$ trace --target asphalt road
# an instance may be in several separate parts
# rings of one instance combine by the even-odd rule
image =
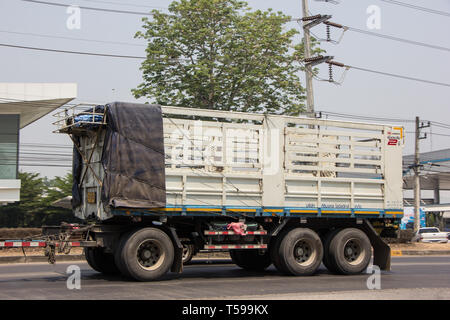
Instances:
[[[61,263],[52,266],[45,263],[0,265],[0,299],[176,299],[353,299],[433,299],[450,299],[450,256],[411,256],[407,257],[392,257],[392,272],[381,272],[380,290],[368,290],[367,283],[370,274],[351,276],[332,275],[322,266],[317,275],[308,277],[290,277],[279,274],[272,265],[265,273],[254,273],[245,271],[232,264],[198,264],[186,266],[182,275],[170,274],[162,281],[147,283],[134,282],[118,277],[108,277],[95,272],[85,262]],[[74,264],[79,265],[81,272],[80,289],[68,290],[67,285],[68,276],[66,273],[67,267]]]

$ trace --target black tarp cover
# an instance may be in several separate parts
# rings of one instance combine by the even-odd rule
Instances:
[[[103,204],[116,208],[120,207],[131,208],[147,208],[164,207],[166,203],[165,174],[165,163],[162,115],[160,105],[138,104],[118,102],[106,105],[106,132],[101,160],[105,174],[102,187],[101,198]],[[76,183],[75,173],[79,172],[79,165],[74,162],[74,183]],[[80,160],[79,156],[73,158]],[[76,202],[74,193],[74,204]]]

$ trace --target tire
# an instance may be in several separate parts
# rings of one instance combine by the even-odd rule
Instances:
[[[121,236],[118,245],[114,254],[114,257],[115,263],[120,272],[123,276],[128,278],[132,278],[123,262],[122,255],[121,255],[123,248],[123,247],[128,239],[130,237],[131,233],[126,233]]]
[[[331,241],[337,233],[341,231],[343,229],[337,229],[335,230],[329,231],[325,236],[322,242],[323,244],[324,253],[322,262],[325,266],[330,272],[335,273],[337,272],[337,267],[333,264],[333,260],[330,257],[329,246],[330,248]]]
[[[272,263],[269,252],[265,250],[264,254],[260,254],[258,249],[254,250],[252,249],[246,249],[244,250],[230,250],[230,256],[233,262],[240,267],[245,270],[252,271],[263,271],[269,267]]]
[[[120,242],[116,254],[115,259],[119,268],[124,275],[139,281],[149,281],[156,280],[168,272],[172,265],[174,260],[174,247],[170,238],[166,233],[159,229],[153,228],[144,228],[128,234],[123,237]]]
[[[91,248],[84,248],[84,252],[85,258],[89,266],[93,269],[98,272],[101,272],[98,266],[95,262],[92,257],[92,255],[89,249]]]
[[[194,245],[190,244],[183,244],[183,252],[182,263],[185,264],[189,263],[192,259],[194,255],[194,251],[195,249]]]
[[[285,274],[289,274],[288,270],[284,267],[283,266],[280,261],[279,249],[281,242],[287,231],[284,231],[276,236],[269,244],[269,254],[272,262],[277,270],[281,273]]]
[[[285,234],[280,243],[278,251],[280,265],[282,269],[286,270],[288,275],[303,276],[311,275],[316,272],[322,262],[323,254],[323,248],[321,240],[317,233],[310,229],[304,228],[295,228]]]
[[[115,263],[113,254],[107,253],[104,252],[104,248],[100,248],[96,247],[95,248],[89,247],[84,249],[85,257],[90,267],[96,271],[108,275],[115,275],[120,273],[120,272]]]
[[[329,247],[329,256],[334,272],[347,275],[358,274],[366,270],[370,262],[371,256],[371,244],[366,234],[361,230],[354,228],[347,228],[338,232],[331,241]]]

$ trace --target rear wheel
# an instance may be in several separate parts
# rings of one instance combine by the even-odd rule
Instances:
[[[195,251],[194,245],[190,244],[187,244],[183,243],[183,248],[182,263],[185,264],[189,263],[192,259],[194,255],[194,249]]]
[[[321,240],[317,233],[310,229],[304,228],[295,228],[285,234],[280,243],[278,251],[280,267],[290,275],[311,275],[315,273],[322,261],[323,253],[323,249]]]
[[[324,253],[322,262],[329,271],[335,273],[337,272],[337,269],[333,262],[333,261],[330,257],[330,243],[337,233],[341,231],[341,229],[334,229],[336,230],[329,231],[325,236],[323,240],[323,245]]]
[[[284,274],[288,274],[288,272],[286,268],[282,265],[280,261],[281,261],[280,257],[279,252],[280,245],[283,238],[286,233],[286,231],[276,236],[269,244],[269,252],[271,260],[275,267],[278,271]]]
[[[120,272],[123,276],[131,278],[131,276],[128,272],[123,261],[122,257],[122,253],[123,247],[130,235],[130,233],[126,233],[121,235],[121,237],[115,252],[114,255],[115,263]]]
[[[268,250],[263,253],[259,250],[246,249],[244,250],[230,250],[230,256],[233,262],[240,267],[246,270],[251,271],[262,271],[269,267],[272,263]]]
[[[371,244],[369,239],[363,231],[355,228],[348,228],[337,232],[330,242],[329,249],[329,258],[334,272],[350,275],[351,274],[357,274],[363,272],[369,265],[371,257]]]
[[[104,252],[104,248],[97,247],[93,248],[92,247],[88,247],[84,249],[84,252],[86,260],[91,268],[95,270],[104,274],[111,275],[119,274],[120,272],[115,263],[113,254]]]
[[[139,281],[147,281],[156,280],[168,272],[174,260],[174,248],[171,240],[169,236],[161,230],[154,228],[145,228],[124,236],[120,243],[116,253],[116,261],[118,261],[118,267],[125,276],[129,276]]]

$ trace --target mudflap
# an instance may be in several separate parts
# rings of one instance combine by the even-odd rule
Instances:
[[[176,232],[175,228],[171,227],[169,228],[170,232],[170,235],[174,244],[174,250],[175,248],[174,257],[174,261],[171,268],[171,272],[178,273],[182,273],[183,269],[183,260],[182,262],[183,254],[183,248],[182,244],[177,235]]]
[[[372,226],[369,221],[363,219],[363,227],[366,232],[367,237],[368,236],[374,251],[374,257],[373,264],[377,266],[382,270],[386,271],[390,271],[391,267],[391,250],[389,245],[383,241],[383,240],[378,234]]]

